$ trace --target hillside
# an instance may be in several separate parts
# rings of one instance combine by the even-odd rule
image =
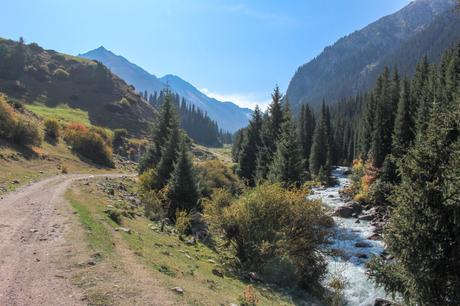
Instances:
[[[295,106],[305,103],[319,105],[323,98],[330,102],[335,102],[345,97],[352,96],[369,89],[375,81],[377,76],[382,72],[385,65],[391,66],[398,65],[403,72],[411,72],[422,54],[428,54],[433,60],[437,60],[443,51],[460,40],[458,31],[459,25],[458,17],[450,12],[454,6],[456,1],[452,0],[418,0],[412,2],[401,10],[391,15],[384,17],[362,29],[340,39],[332,46],[328,47],[316,58],[298,68],[289,85],[287,92],[288,99]]]
[[[135,86],[136,90],[142,92],[146,91],[151,94],[158,92],[167,86],[173,91],[181,96],[189,103],[193,104],[208,114],[211,119],[217,122],[220,128],[232,132],[246,126],[252,112],[250,109],[242,108],[231,102],[224,102],[208,97],[195,87],[177,76],[173,75],[169,75],[159,78],[136,65],[130,62],[122,56],[117,55],[103,47],[101,47],[83,54],[79,54],[80,57],[99,61],[111,69],[112,72],[116,74],[130,84]]]
[[[153,120],[155,113],[155,109],[140,97],[133,88],[108,70],[103,64],[44,49],[34,43],[28,45],[10,40],[0,39],[0,91],[6,93],[11,97],[26,103],[36,103],[52,107],[63,104],[74,108],[78,108],[88,112],[89,120],[92,124],[113,128],[125,128],[135,134],[145,133],[149,122]]]

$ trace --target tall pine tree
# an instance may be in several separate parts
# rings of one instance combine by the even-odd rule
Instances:
[[[299,184],[301,182],[303,170],[301,152],[301,148],[296,131],[296,126],[292,118],[292,116],[288,102],[286,101],[284,105],[284,116],[279,139],[277,145],[277,149],[272,163],[270,167],[269,177],[272,181],[279,182],[285,185]]]
[[[246,130],[239,154],[238,163],[236,171],[239,177],[245,180],[249,186],[255,186],[255,180],[256,162],[258,154],[259,148],[261,145],[261,138],[262,116],[260,109],[256,106],[252,119],[249,124]]]
[[[184,210],[188,212],[197,207],[197,203],[199,196],[194,174],[193,165],[188,152],[188,145],[183,138],[179,147],[179,156],[170,180],[168,186],[168,190],[167,197],[170,201],[168,209],[168,216],[171,220],[175,219],[177,209],[178,210]]]

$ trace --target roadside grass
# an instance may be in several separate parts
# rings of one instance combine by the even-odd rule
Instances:
[[[82,160],[69,149],[66,144],[61,141],[54,146],[44,141],[41,147],[28,148],[15,145],[0,139],[0,195],[14,190],[20,187],[38,180],[48,177],[61,174],[64,166],[69,174],[86,173],[112,173],[118,171],[115,169],[110,169],[101,167]]]
[[[103,254],[109,254],[104,260],[117,263],[124,262],[122,258],[130,254],[138,264],[142,265],[148,272],[148,277],[155,279],[168,291],[173,287],[180,287],[184,289],[184,294],[178,296],[181,305],[227,305],[238,302],[248,284],[254,286],[255,292],[260,301],[259,305],[299,305],[299,301],[314,302],[312,298],[303,293],[292,298],[287,291],[282,291],[277,288],[257,283],[249,283],[234,275],[221,259],[223,255],[201,243],[191,244],[181,241],[177,235],[169,229],[163,232],[159,231],[159,225],[154,223],[142,216],[141,209],[136,210],[134,218],[123,217],[121,225],[117,224],[110,219],[105,212],[107,205],[117,206],[128,205],[107,194],[101,187],[101,180],[98,179],[88,185],[80,183],[71,189],[66,195],[78,213],[81,221],[86,229],[92,229],[87,235],[88,244],[92,250],[97,251],[104,250]],[[134,188],[134,179],[116,179],[115,182],[122,182],[130,188]],[[120,226],[130,229],[130,233],[114,230]],[[129,276],[131,268],[125,265],[122,269]],[[110,245],[115,240],[117,246],[114,252]],[[223,277],[215,275],[216,270],[223,272]],[[110,279],[100,278],[97,282],[106,282]]]
[[[105,257],[111,257],[114,253],[114,242],[107,226],[106,226],[95,218],[101,218],[97,213],[97,207],[101,205],[99,198],[90,198],[86,199],[85,203],[81,202],[78,198],[80,198],[82,194],[77,193],[75,189],[69,189],[66,193],[66,197],[70,202],[71,206],[74,208],[78,215],[81,223],[83,225],[86,232],[86,238],[91,251],[98,252]]]
[[[32,104],[24,104],[24,107],[28,110],[45,119],[55,119],[63,123],[69,123],[74,122],[83,124],[87,126],[91,125],[89,118],[88,112],[76,108],[72,108],[66,105],[61,105],[54,107],[47,107],[46,105],[39,103]]]

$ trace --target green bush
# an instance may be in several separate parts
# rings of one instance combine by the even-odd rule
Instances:
[[[110,145],[111,142],[109,137],[104,130],[95,128],[89,129],[84,125],[73,123],[68,126],[66,130],[65,137],[66,142],[71,145],[73,150],[78,153],[96,163],[104,166],[113,167],[112,152]]]
[[[119,209],[115,208],[110,208],[112,209],[107,210],[107,213],[108,217],[116,223],[119,224],[121,224],[122,218],[122,213]]]
[[[181,235],[185,235],[189,233],[191,225],[191,219],[188,213],[184,210],[177,210],[176,213],[176,224],[175,222],[176,229],[180,236]]]
[[[17,117],[14,110],[6,101],[5,97],[0,95],[0,137],[6,139],[11,140],[14,134],[14,131],[17,124]]]
[[[69,73],[65,70],[61,68],[57,68],[54,72],[53,74],[57,79],[61,80],[65,80],[69,77]]]
[[[319,289],[321,281],[326,272],[326,263],[323,257],[319,252],[320,245],[324,243],[328,232],[326,227],[331,225],[333,221],[326,213],[319,201],[311,201],[306,199],[306,190],[286,190],[279,185],[264,184],[245,192],[241,197],[229,203],[228,193],[217,192],[205,205],[205,211],[208,220],[215,227],[219,227],[225,238],[234,248],[235,253],[243,268],[258,272],[269,281],[285,285],[296,283],[307,289]]]
[[[42,141],[42,136],[36,122],[32,122],[32,121],[24,117],[20,117],[16,125],[13,138],[13,142],[20,145],[34,145],[39,146]]]
[[[230,167],[218,160],[209,160],[200,163],[196,166],[197,178],[200,190],[203,196],[208,197],[212,194],[214,190],[219,189],[227,189],[230,193],[235,194],[239,193],[243,188],[244,185],[234,173]]]
[[[7,103],[5,96],[0,96],[0,137],[13,142],[20,145],[40,145],[42,140],[42,136],[39,128],[36,122],[30,121],[32,120],[23,115],[16,113],[13,107]]]
[[[128,139],[128,133],[126,129],[115,129],[113,135],[112,146],[115,153],[125,156],[127,155]]]
[[[44,124],[45,130],[45,135],[50,139],[55,140],[53,141],[58,141],[60,136],[60,126],[58,121],[54,119],[47,119]]]

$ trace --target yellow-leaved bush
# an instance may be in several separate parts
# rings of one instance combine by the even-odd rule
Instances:
[[[326,272],[326,264],[324,258],[320,252],[320,245],[325,242],[329,231],[326,229],[334,223],[326,213],[320,202],[306,199],[309,190],[297,189],[286,189],[278,184],[263,184],[245,192],[238,198],[233,198],[228,191],[221,190],[214,193],[210,199],[203,202],[205,218],[211,225],[212,230],[222,235],[231,245],[240,265],[245,269],[258,272],[269,282],[285,285],[296,283],[302,287],[314,290],[320,288],[320,282]]]

